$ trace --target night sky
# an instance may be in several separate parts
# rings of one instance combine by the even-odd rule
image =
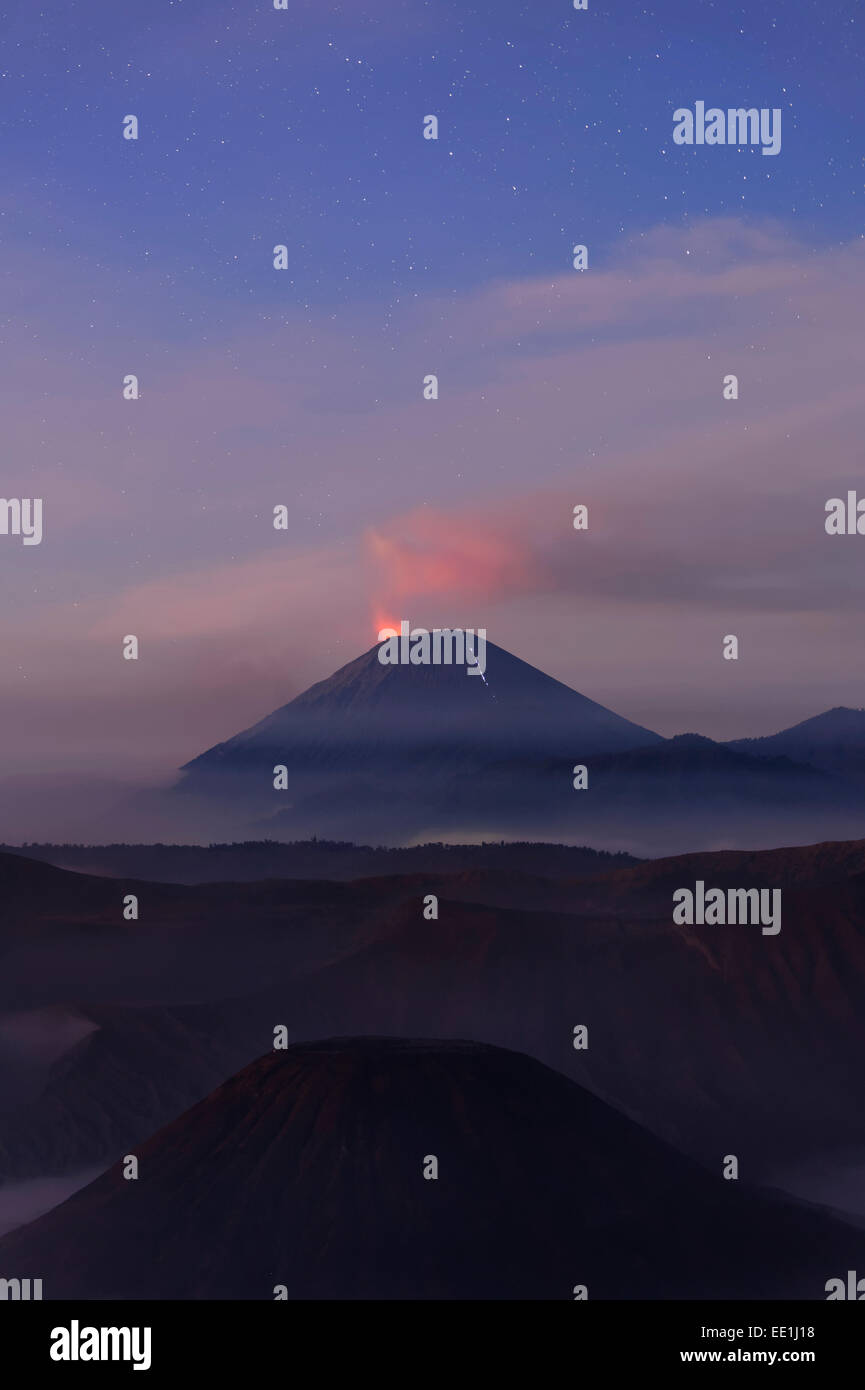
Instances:
[[[825,501],[864,485],[865,269],[862,7],[855,3],[731,4],[670,0],[648,7],[594,0],[580,13],[568,1],[306,0],[275,12],[271,0],[97,0],[7,5],[2,28],[3,496],[44,499],[43,544],[0,535],[0,760],[17,815],[0,818],[0,834],[37,837],[65,781],[157,780],[370,647],[382,622],[486,626],[489,638],[633,720],[666,734],[694,730],[722,739],[771,732],[837,704],[863,705],[862,537],[825,535]],[[773,158],[756,148],[674,146],[673,110],[705,105],[782,109],[782,151]],[[137,663],[121,659],[122,637],[134,632],[142,645]],[[725,634],[740,636],[740,661],[721,660]],[[589,531],[572,530],[574,504],[589,506]],[[139,375],[140,400],[122,400],[125,374]],[[739,375],[739,400],[722,399],[725,374]],[[589,246],[589,269],[572,269],[574,244]],[[425,115],[439,116],[439,141],[422,139]],[[439,375],[440,399],[422,399],[426,374]],[[289,270],[273,270],[274,245],[288,246]],[[126,114],[140,120],[138,141],[121,136]],[[275,505],[288,506],[288,530],[273,530]]]

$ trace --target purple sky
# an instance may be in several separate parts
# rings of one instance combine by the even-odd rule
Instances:
[[[768,732],[837,703],[861,704],[860,538],[825,535],[824,502],[861,481],[865,242],[814,252],[779,225],[748,229],[728,220],[658,230],[619,247],[614,263],[589,275],[504,281],[466,296],[418,298],[394,317],[397,358],[375,302],[340,313],[236,317],[229,341],[190,341],[181,355],[159,339],[160,287],[153,279],[151,339],[99,371],[111,348],[76,344],[71,327],[93,288],[82,270],[65,302],[66,332],[26,308],[26,266],[19,282],[19,346],[6,374],[6,494],[45,498],[45,539],[37,548],[5,537],[0,552],[5,594],[1,750],[7,773],[72,769],[164,772],[251,722],[373,644],[379,618],[486,626],[490,638],[629,717],[666,733],[693,729],[721,738]],[[118,375],[137,367],[143,382],[138,403],[120,400]],[[721,638],[730,631],[741,637],[739,663],[721,660]],[[579,534],[570,523],[574,502],[590,506],[590,530]],[[421,399],[421,377],[439,373],[441,400]],[[278,502],[289,507],[289,531],[274,532],[270,514]],[[140,637],[141,660],[120,659],[124,634]],[[722,400],[722,376],[739,374],[740,400]]]
[[[824,534],[825,500],[862,484],[865,246],[861,233],[861,64],[853,16],[795,2],[780,16],[667,0],[660,11],[578,12],[502,0],[495,12],[450,0],[381,0],[357,9],[336,0],[304,0],[285,12],[221,1],[203,8],[161,0],[121,17],[111,0],[44,11],[12,6],[2,78],[8,129],[0,221],[3,238],[4,496],[44,499],[43,544],[0,535],[0,836],[44,837],[61,802],[74,837],[87,786],[163,782],[180,764],[245,727],[370,647],[382,623],[486,627],[489,638],[631,719],[666,734],[694,730],[720,739],[771,732],[833,705],[862,703],[860,589],[865,539]],[[783,151],[771,159],[752,148],[675,148],[671,112],[698,99],[783,109]],[[424,113],[441,114],[441,140],[421,139]],[[121,139],[124,113],[140,115],[140,141]],[[570,268],[574,243],[590,245],[589,270]],[[124,374],[139,375],[141,399],[121,399]],[[722,400],[724,374],[739,375],[740,400]],[[722,661],[722,638],[740,637],[739,662]],[[574,504],[589,506],[589,532],[573,531]],[[272,269],[272,246],[289,246],[289,271]],[[120,657],[126,633],[140,639],[138,662]],[[439,375],[440,400],[421,398],[426,374]],[[271,525],[277,504],[289,507],[288,530]]]

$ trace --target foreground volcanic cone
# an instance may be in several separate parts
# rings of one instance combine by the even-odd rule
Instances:
[[[125,1180],[121,1163],[51,1213],[0,1240],[0,1271],[6,1278],[42,1277],[45,1297],[273,1299],[278,1285],[292,1298],[572,1299],[576,1285],[586,1285],[588,1298],[825,1297],[824,1282],[863,1260],[864,1237],[819,1211],[756,1194],[707,1174],[566,1078],[521,1054],[473,1043],[361,1038],[306,1043],[271,1053],[250,1065],[138,1149],[139,1179]]]

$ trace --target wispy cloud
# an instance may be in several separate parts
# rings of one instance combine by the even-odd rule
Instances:
[[[747,630],[749,659],[772,650],[772,670],[739,663],[737,733],[763,727],[777,701],[854,702],[860,639],[838,635],[859,601],[858,539],[826,537],[823,504],[861,480],[864,242],[814,249],[781,228],[723,220],[655,230],[584,273],[492,284],[461,298],[407,301],[389,308],[362,299],[335,315],[285,306],[262,313],[222,305],[228,326],[215,341],[208,326],[177,349],[159,338],[162,290],[154,280],[149,331],[141,339],[142,400],[121,402],[119,374],[135,368],[96,332],[84,366],[74,361],[75,325],[86,311],[90,278],[69,282],[68,326],[51,333],[30,306],[19,305],[20,352],[8,370],[6,493],[45,496],[46,541],[27,553],[0,542],[0,572],[12,602],[4,615],[4,754],[23,763],[58,754],[44,730],[54,724],[88,756],[133,744],[168,764],[260,716],[372,643],[375,613],[394,604],[416,623],[463,620],[651,725],[665,692],[687,692],[687,725],[720,730],[715,657],[721,630]],[[118,656],[124,632],[139,634],[145,656],[134,670]],[[421,380],[431,370],[440,376],[440,400],[423,401]],[[575,503],[589,506],[589,531],[572,530]],[[722,378],[739,376],[740,400],[723,401]],[[271,509],[288,506],[289,530],[274,533]],[[803,658],[798,633],[807,633],[809,682],[795,677]],[[631,707],[629,685],[656,710]]]

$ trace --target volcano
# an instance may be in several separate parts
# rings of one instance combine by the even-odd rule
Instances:
[[[574,749],[593,754],[616,752],[660,741],[660,736],[619,716],[494,644],[487,643],[486,675],[468,678],[465,665],[382,666],[377,645],[247,730],[203,753],[181,770],[198,777],[212,770],[244,770],[254,759],[268,763],[290,754],[294,768],[343,766],[347,757],[354,765],[362,755],[372,764],[434,747],[477,752],[486,757],[518,747],[545,755]]]
[[[389,846],[439,840],[556,840],[653,856],[725,847],[755,848],[855,838],[865,834],[865,796],[851,743],[865,714],[834,712],[810,722],[819,728],[821,759],[805,725],[803,735],[718,744],[696,733],[663,739],[487,641],[484,676],[460,664],[384,666],[377,645],[266,718],[185,764],[169,802],[234,838],[361,840]],[[587,785],[576,787],[576,767],[588,769]]]
[[[826,1278],[862,1264],[864,1236],[816,1208],[805,1207],[711,1176],[573,1082],[522,1054],[475,1043],[366,1037],[299,1044],[254,1062],[136,1150],[139,1179],[125,1182],[121,1163],[58,1208],[0,1241],[0,1266],[20,1278],[42,1277],[45,1298],[184,1299],[572,1299],[581,1286],[589,1298],[823,1298]]]
[[[616,714],[488,641],[484,676],[470,675],[465,665],[383,666],[376,646],[250,728],[203,753],[183,767],[178,792],[232,807],[260,829],[276,816],[281,833],[306,828],[319,834],[380,836],[386,842],[448,819],[455,781],[477,783],[478,796],[463,814],[471,825],[490,817],[490,799],[483,791],[484,769],[516,756],[540,769],[556,756],[572,762],[661,742],[660,736]],[[285,767],[285,790],[274,789],[274,768]]]
[[[359,840],[386,845],[468,840],[549,840],[623,850],[645,857],[725,847],[757,848],[861,837],[865,829],[865,797],[859,780],[842,774],[856,759],[812,757],[810,742],[777,745],[770,739],[721,744],[693,733],[668,739],[625,719],[488,641],[485,674],[469,673],[465,665],[382,665],[377,646],[248,729],[187,763],[166,807],[234,838]],[[579,766],[587,768],[588,782],[579,788],[573,775]]]

